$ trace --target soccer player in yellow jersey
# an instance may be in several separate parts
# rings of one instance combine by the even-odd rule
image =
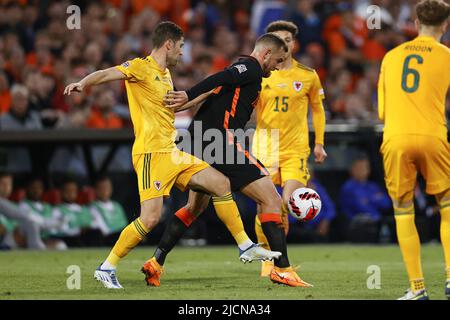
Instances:
[[[267,26],[266,31],[277,35],[285,41],[289,49],[287,58],[278,70],[273,72],[269,78],[263,78],[259,100],[255,108],[256,116],[256,129],[253,140],[252,150],[256,157],[261,160],[269,171],[274,184],[283,186],[282,199],[282,209],[283,223],[287,235],[289,226],[287,205],[290,196],[295,189],[306,186],[310,176],[308,170],[308,160],[310,153],[308,119],[308,104],[311,104],[313,126],[315,130],[315,145],[313,153],[317,163],[322,163],[327,155],[324,149],[325,114],[322,102],[324,98],[324,92],[317,74],[314,70],[303,65],[293,59],[292,52],[294,45],[294,39],[298,31],[297,26],[290,21],[273,21]],[[257,215],[255,222],[255,229],[259,243],[263,243],[265,247],[269,247]],[[273,266],[273,262],[267,261],[262,264],[261,276],[268,276]]]
[[[149,56],[128,61],[119,66],[94,72],[77,83],[69,84],[65,89],[65,94],[80,92],[86,87],[114,80],[125,80],[130,112],[135,134],[135,140],[132,150],[133,165],[137,175],[141,206],[140,216],[125,228],[107,258],[96,270],[94,276],[108,288],[122,288],[116,277],[116,267],[120,259],[127,255],[160,220],[164,197],[169,195],[173,184],[182,190],[187,188],[204,191],[213,196],[215,209],[219,217],[231,215],[239,217],[239,211],[232,197],[229,180],[222,174],[208,165],[207,163],[177,149],[175,144],[176,130],[174,126],[174,111],[166,107],[163,101],[165,94],[174,89],[170,73],[167,68],[175,66],[182,54],[183,32],[177,25],[171,22],[161,22],[152,33],[153,50]],[[274,258],[272,253],[254,244],[248,237],[239,218],[235,238],[248,260]],[[147,269],[149,261],[142,268],[148,285]]]
[[[443,1],[426,0],[419,3],[416,7],[417,18],[416,23],[419,33],[418,37],[395,48],[387,53],[382,62],[378,87],[378,99],[379,117],[384,123],[383,143],[380,150],[383,157],[386,187],[393,202],[398,241],[411,285],[401,300],[427,300],[428,296],[425,286],[421,263],[420,242],[414,219],[413,195],[417,172],[421,174],[426,181],[426,192],[435,196],[440,208],[441,219],[440,234],[445,257],[446,275],[446,296],[450,299],[450,148],[447,139],[447,127],[445,113],[445,99],[450,83],[450,49],[438,42],[447,29],[447,21],[450,11],[450,6]]]

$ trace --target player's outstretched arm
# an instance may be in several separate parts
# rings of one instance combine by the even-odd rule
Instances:
[[[252,70],[247,71],[246,67],[244,72],[243,69],[239,69],[234,67],[232,67],[220,72],[214,74],[208,77],[197,84],[190,89],[186,91],[173,91],[167,94],[165,98],[166,104],[170,105],[174,108],[180,107],[190,101],[194,100],[201,95],[221,86],[242,83],[250,80],[254,77],[251,73]]]
[[[79,82],[73,83],[67,85],[63,93],[69,95],[73,92],[81,92],[85,88],[93,85],[97,85],[103,83],[116,80],[123,80],[127,78],[127,76],[116,68],[112,67],[110,68],[96,71],[88,75]]]
[[[199,105],[203,103],[214,91],[215,90],[211,90],[211,91],[204,93],[192,100],[186,103],[179,107],[179,106],[173,104],[168,100],[167,99],[168,96],[172,94],[176,95],[181,93],[185,91],[181,91],[169,92],[166,96],[164,100],[164,102],[168,108],[172,109],[175,111],[173,112],[178,112],[186,110]]]

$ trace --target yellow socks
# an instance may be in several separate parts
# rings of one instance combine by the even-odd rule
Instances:
[[[220,220],[224,223],[231,234],[235,240],[241,250],[244,250],[251,246],[253,243],[249,238],[246,233],[240,215],[238,208],[233,198],[231,193],[221,197],[213,197],[213,203],[216,213]]]
[[[146,236],[149,231],[144,225],[140,219],[138,218],[124,228],[106,260],[102,265],[101,269],[115,269],[120,259],[126,256],[129,252],[131,250],[140,243],[141,240]]]
[[[257,243],[262,244],[261,246],[266,249],[269,250],[270,250],[270,245],[269,247],[268,241],[263,231],[260,220],[258,215],[256,215],[255,220],[255,231],[257,238]]]
[[[408,212],[414,212],[414,208],[412,204],[409,208],[394,208],[395,212],[396,227],[398,240],[399,244],[407,271],[409,280],[411,285],[411,289],[415,292],[424,288],[424,279],[421,265],[420,246],[420,241],[414,220],[415,215]]]
[[[282,221],[285,233],[286,237],[287,236],[289,229],[289,219],[288,215],[289,213],[287,205],[283,200],[282,203],[282,208],[281,206],[282,211],[281,213]]]
[[[445,260],[446,272],[446,276],[447,280],[450,280],[450,201],[448,199],[447,204],[444,202],[440,204],[441,209],[440,210],[441,217],[440,232],[441,243],[443,248]]]
[[[425,283],[423,278],[421,279],[419,279],[411,280],[410,283],[411,290],[414,292],[417,292],[425,289]]]

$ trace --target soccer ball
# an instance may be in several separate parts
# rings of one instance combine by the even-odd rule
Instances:
[[[309,221],[315,218],[319,213],[321,209],[321,201],[320,197],[316,191],[312,189],[308,188],[297,188],[292,194],[289,199],[288,206],[291,216],[300,221]]]

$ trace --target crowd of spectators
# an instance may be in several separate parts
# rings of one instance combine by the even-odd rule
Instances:
[[[66,12],[72,1],[44,1],[23,0],[19,1],[2,1],[0,8],[0,111],[3,115],[2,128],[118,128],[131,125],[123,83],[118,82],[96,87],[81,94],[63,96],[63,89],[66,84],[80,79],[92,71],[120,64],[131,58],[148,55],[152,47],[150,37],[153,29],[159,21],[169,19],[181,25],[186,35],[183,61],[173,72],[174,82],[179,89],[185,89],[211,73],[221,70],[232,62],[241,54],[249,54],[255,40],[269,22],[278,19],[291,19],[299,28],[295,57],[301,62],[317,70],[326,92],[328,121],[376,122],[376,86],[380,61],[389,49],[416,36],[413,7],[416,1],[370,0],[339,1],[307,0],[266,1],[262,0],[224,1],[166,0],[103,0],[74,2],[81,8],[80,29],[69,29],[67,23],[71,13]],[[366,17],[372,13],[366,9],[372,4],[380,7],[380,29],[367,28]],[[448,45],[450,39],[447,35],[442,41]],[[178,116],[190,118],[189,112]]]

